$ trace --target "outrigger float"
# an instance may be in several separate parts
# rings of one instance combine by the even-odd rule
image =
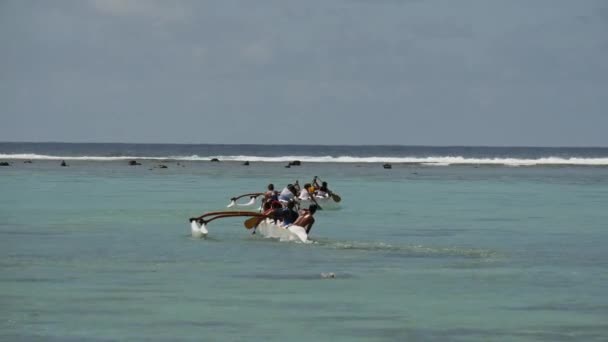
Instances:
[[[286,241],[309,242],[305,228],[300,226],[292,225],[285,227],[278,225],[270,215],[265,215],[258,212],[250,211],[219,211],[206,213],[198,217],[190,218],[191,232],[193,238],[203,238],[207,236],[209,232],[206,225],[217,219],[223,218],[250,217],[243,222],[246,229],[254,229],[254,232],[258,233],[263,236],[269,238],[275,238],[281,241]]]

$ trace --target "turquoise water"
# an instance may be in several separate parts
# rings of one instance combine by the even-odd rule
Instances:
[[[253,163],[247,168],[239,162],[167,162],[168,169],[152,168],[159,163],[145,160],[142,166],[128,167],[125,161],[70,161],[70,167],[59,168],[57,161],[35,160],[31,165],[15,161],[0,170],[0,340],[69,341],[261,340],[470,341],[606,341],[608,337],[608,230],[608,168],[565,166],[516,167],[494,166],[431,166],[396,164],[388,171],[373,163],[307,163],[287,170],[282,163]],[[210,224],[208,240],[191,239],[187,218],[226,207],[231,196],[263,190],[270,181],[280,186],[299,178],[301,183],[316,174],[343,198],[341,210],[319,212],[310,237],[315,244],[285,243],[253,236],[243,226],[244,219],[217,220]],[[336,279],[322,279],[323,272],[335,272]]]

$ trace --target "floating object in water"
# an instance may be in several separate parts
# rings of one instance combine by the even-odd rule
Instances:
[[[69,165],[64,161],[66,160],[62,160],[61,164],[59,164],[63,167],[67,167]]]
[[[209,161],[214,162],[218,162],[221,161],[217,158],[213,158]]]
[[[388,163],[387,163],[383,165],[383,168],[386,169],[391,169],[392,167],[392,165]]]
[[[10,163],[6,162],[0,162],[0,166],[10,166]]]
[[[136,162],[138,161],[132,160],[130,162],[129,160],[129,165],[132,166],[141,165],[141,163]]]
[[[331,279],[336,278],[336,277],[335,273],[331,272],[324,272],[322,273],[321,274],[321,278],[326,279]]]
[[[250,164],[249,161],[245,161],[242,165],[247,166],[251,165]]]

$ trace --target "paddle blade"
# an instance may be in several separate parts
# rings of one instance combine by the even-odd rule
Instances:
[[[254,216],[244,221],[244,225],[246,229],[251,229],[258,225],[264,218],[265,217]]]
[[[337,203],[341,201],[341,197],[338,195],[334,193],[332,193],[331,196],[333,200]]]

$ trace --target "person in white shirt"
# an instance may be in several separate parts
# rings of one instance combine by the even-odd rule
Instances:
[[[293,200],[296,196],[297,192],[295,188],[292,184],[288,184],[287,187],[284,188],[279,195],[279,201],[283,203],[287,203]]]
[[[307,183],[306,183],[303,188],[302,188],[298,197],[301,200],[310,200],[310,199],[311,193],[310,195],[309,189],[311,188],[311,184]]]

